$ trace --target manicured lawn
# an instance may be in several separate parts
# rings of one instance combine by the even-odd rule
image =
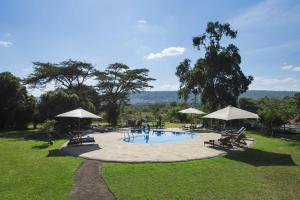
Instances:
[[[104,164],[103,176],[109,187],[119,199],[300,199],[300,140],[295,140],[280,138],[271,138],[252,133],[251,136],[257,138],[257,144],[245,152],[238,152],[222,157],[210,159],[187,162],[163,164],[122,164],[108,163]]]
[[[168,128],[181,128],[183,124],[181,123],[175,123],[169,122],[165,122],[165,127]]]
[[[48,147],[46,142],[42,141],[43,135],[39,134],[35,131],[12,131],[10,132],[0,133],[0,200],[12,199],[15,200],[19,199],[22,200],[28,199],[32,200],[37,199],[46,200],[55,199],[60,200],[69,198],[74,173],[81,163],[82,159],[63,155],[56,149],[65,141],[61,140],[55,141],[53,146]],[[27,139],[22,139],[24,137]]]

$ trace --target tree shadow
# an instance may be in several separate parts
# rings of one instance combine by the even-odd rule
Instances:
[[[57,149],[51,149],[53,150],[49,150],[47,157],[62,157],[71,156],[67,154],[62,151],[63,150]]]
[[[264,151],[256,149],[253,149],[249,148],[251,149],[247,149],[244,151],[239,151],[231,152],[223,157],[228,159],[243,162],[252,165],[256,167],[263,166],[297,166],[297,165],[292,159],[291,155]]]
[[[16,139],[23,140],[31,140],[44,141],[48,141],[47,134],[41,132],[37,129],[27,129],[29,130],[11,131],[1,131],[0,134],[0,138]]]
[[[49,150],[47,157],[68,156],[69,155],[78,156],[84,153],[85,153],[97,150],[102,149],[98,144],[84,144],[86,145],[81,145],[67,146],[60,149]]]
[[[32,149],[45,149],[49,147],[50,145],[47,143],[39,145],[37,145],[32,147]]]

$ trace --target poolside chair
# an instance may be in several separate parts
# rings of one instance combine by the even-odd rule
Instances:
[[[237,138],[235,138],[233,143],[238,146],[243,146],[241,145],[246,146],[247,146],[246,139],[247,141],[247,137],[244,133],[240,133],[240,134],[235,137]]]
[[[221,132],[221,136],[234,135],[239,135],[239,134],[244,132],[246,129],[245,127],[242,127],[237,131],[236,132],[231,130],[226,130]]]
[[[191,124],[185,124],[181,127],[183,128],[181,129],[188,130],[191,128]]]
[[[209,144],[213,146],[222,146],[223,148],[227,147],[229,148],[233,148],[232,137],[230,136],[226,136],[228,137],[224,137],[217,140],[214,140],[204,141],[204,145]]]
[[[92,137],[88,135],[82,136],[78,135],[74,135],[72,132],[68,132],[67,134],[69,138],[69,141],[67,145],[80,144],[87,143],[91,143],[95,142],[94,137]]]

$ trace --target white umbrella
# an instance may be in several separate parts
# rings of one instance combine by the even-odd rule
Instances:
[[[74,118],[78,118],[79,120],[79,131],[80,129],[80,119],[83,118],[87,118],[102,119],[102,118],[81,108],[79,108],[68,112],[57,115],[56,117],[63,117]]]
[[[102,119],[102,118],[81,108],[79,108],[68,112],[57,115],[56,117],[61,117],[78,118],[89,118]]]
[[[219,119],[229,121],[227,120],[242,119],[258,119],[259,117],[257,114],[240,109],[232,106],[227,106],[227,107],[216,111],[209,114],[205,116],[202,117],[204,118],[208,118]]]
[[[177,112],[180,112],[178,113],[191,114],[196,114],[201,115],[202,114],[206,114],[206,113],[202,111],[191,107],[192,108],[185,109]]]
[[[199,115],[201,115],[206,114],[206,113],[202,111],[191,107],[192,108],[185,109],[177,112],[180,112],[178,113],[188,114],[192,114],[192,118],[194,114]]]

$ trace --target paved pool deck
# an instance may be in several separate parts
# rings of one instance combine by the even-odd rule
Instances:
[[[62,151],[68,154],[88,159],[91,159],[108,162],[142,163],[147,162],[174,162],[194,160],[203,159],[225,155],[226,151],[220,149],[210,148],[209,145],[204,146],[204,141],[206,141],[220,138],[220,134],[214,133],[196,133],[200,136],[194,139],[170,143],[156,144],[143,144],[129,143],[122,141],[125,135],[117,132],[111,132],[109,133],[99,133],[91,134],[95,139],[95,144],[87,144],[76,146],[67,146],[66,142],[61,148]],[[254,141],[249,141],[247,145],[251,145]],[[181,131],[178,129],[170,129],[176,131]]]

